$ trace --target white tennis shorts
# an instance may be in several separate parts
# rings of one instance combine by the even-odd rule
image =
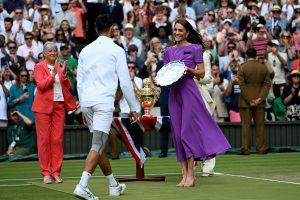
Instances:
[[[109,134],[110,129],[113,118],[113,111],[104,111],[102,108],[101,104],[99,104],[89,107],[85,107],[81,108],[81,110],[87,122],[88,127],[91,133],[93,133],[93,131],[100,131]]]

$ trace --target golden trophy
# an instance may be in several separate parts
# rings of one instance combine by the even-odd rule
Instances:
[[[159,95],[161,91],[160,88],[155,86],[152,81],[151,78],[146,78],[144,79],[143,80],[143,87],[139,92],[139,100],[143,109],[144,109],[145,113],[144,115],[147,116],[151,116],[150,112],[156,102],[157,102],[158,98]]]

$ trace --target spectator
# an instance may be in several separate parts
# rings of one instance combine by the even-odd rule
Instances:
[[[77,97],[76,82],[77,68],[78,62],[76,58],[71,57],[70,50],[69,46],[66,44],[62,44],[60,47],[60,54],[59,59],[61,63],[65,62],[66,60],[67,64],[67,71],[66,75],[68,78],[71,84],[71,88],[70,89],[73,96]]]
[[[247,60],[240,68],[238,72],[238,82],[240,87],[241,93],[240,99],[238,104],[242,122],[242,144],[241,155],[250,155],[250,127],[251,119],[254,118],[254,122],[256,127],[256,135],[257,141],[256,145],[259,154],[265,154],[266,152],[264,136],[264,114],[265,100],[270,89],[271,82],[269,72],[267,67],[256,60],[256,53],[255,49],[251,48],[246,51]]]
[[[132,24],[126,24],[124,28],[124,32],[125,40],[121,42],[124,42],[122,43],[125,48],[125,51],[128,52],[128,49],[129,45],[134,44],[138,47],[138,57],[140,57],[143,49],[143,46],[142,41],[134,36],[134,28]]]
[[[6,68],[2,68],[2,80],[4,84],[4,85],[7,89],[9,91],[11,87],[15,82],[16,76],[8,67],[4,67]]]
[[[135,63],[136,71],[137,69],[137,74],[141,75],[143,73],[144,67],[144,63],[142,59],[141,59],[137,56],[138,50],[137,46],[133,44],[128,47],[128,56],[127,54],[128,59],[130,62],[134,62]]]
[[[212,114],[214,118],[217,122],[224,122],[228,117],[227,107],[226,106],[224,102],[224,93],[227,89],[228,85],[228,80],[223,78],[220,73],[220,71],[217,65],[212,65],[212,68],[211,68],[213,80],[211,84],[209,86],[209,90],[213,100],[214,104],[212,108]]]
[[[266,25],[267,30],[273,34],[275,33],[274,27],[278,25],[281,29],[281,32],[278,34],[285,32],[287,28],[288,22],[286,18],[281,18],[282,11],[279,5],[274,5],[272,12],[273,16],[268,19]]]
[[[236,12],[234,7],[228,7],[227,12],[227,19],[230,19],[232,21],[232,25],[234,29],[235,32],[238,32],[240,29],[240,22],[236,15]]]
[[[134,91],[136,96],[135,102],[137,110],[136,112],[140,115],[141,115],[141,108],[139,100],[140,90],[143,86],[143,84],[142,79],[136,76],[137,75],[137,71],[136,64],[133,62],[128,62],[128,68]],[[121,113],[120,112],[120,117],[128,117],[130,112],[130,109],[128,104],[124,96],[123,95],[119,102]]]
[[[19,111],[27,117],[33,122],[34,122],[34,114],[31,109],[33,104],[35,87],[33,83],[29,83],[29,75],[28,70],[25,69],[27,68],[21,68],[16,79],[16,83],[12,85],[9,91],[9,95],[8,104],[10,108],[13,108]]]
[[[196,18],[197,22],[202,21],[207,12],[214,10],[214,3],[210,1],[206,0],[198,0],[200,1],[195,1],[192,5],[193,9],[195,10]]]
[[[69,44],[71,49],[71,53],[73,57],[77,58],[76,46],[74,38],[74,34],[71,29],[70,24],[67,20],[63,20],[61,23],[60,28],[64,33],[66,39],[66,43],[68,43]]]
[[[68,39],[67,41],[66,36],[63,30],[59,29],[56,31],[55,38],[55,42],[58,49],[60,52],[60,46],[61,48],[62,44],[68,44]]]
[[[0,34],[4,34],[5,33],[5,29],[4,22],[5,18],[9,17],[9,15],[7,11],[3,8],[3,3],[1,0],[0,5]]]
[[[127,12],[126,17],[124,20],[123,24],[127,24],[128,23],[133,25],[135,30],[135,35],[136,37],[141,38],[143,31],[144,25],[142,19],[141,21],[142,17],[141,14],[142,14],[140,6],[138,1],[132,1],[133,9],[131,11]]]
[[[4,0],[3,3],[4,9],[7,10],[7,11],[10,15],[13,11],[15,11],[16,8],[24,8],[25,2],[24,4],[24,0]]]
[[[260,16],[265,17],[266,15],[268,18],[273,9],[273,4],[269,1],[271,0],[263,0],[263,1],[258,3],[258,7],[260,8]]]
[[[275,115],[273,110],[273,106],[275,98],[273,91],[272,84],[270,88],[270,89],[265,101],[266,102],[265,109],[265,121],[275,121]]]
[[[291,19],[290,24],[290,28],[294,28],[300,25],[300,7],[298,4],[297,7],[295,5],[294,9],[294,13]]]
[[[272,36],[269,33],[265,28],[263,24],[259,24],[255,27],[257,28],[252,28],[249,34],[247,45],[248,48],[252,48],[251,47],[255,49],[257,53],[257,59],[261,59],[263,58],[269,42],[272,40]]]
[[[16,43],[12,41],[11,41],[7,43],[7,47],[9,50],[9,54],[6,54],[5,57],[1,58],[1,66],[5,68],[5,67],[9,67],[14,73],[14,74],[18,74],[20,69],[20,68],[25,67],[25,61],[23,57],[17,55],[16,53],[18,48]]]
[[[0,59],[4,57],[4,55],[5,57],[7,53],[5,45],[5,39],[4,35],[0,35]]]
[[[151,39],[150,44],[150,49],[147,53],[147,58],[144,63],[146,67],[147,71],[151,78],[154,78],[156,73],[157,65],[160,62],[162,62],[163,51],[161,42],[160,41],[158,38],[155,37]]]
[[[116,23],[121,26],[122,21],[123,23],[124,17],[123,8],[119,1],[115,0],[105,0],[104,3],[101,4],[101,14],[107,14],[112,17],[113,24],[114,23]]]
[[[240,86],[238,83],[238,71],[240,66],[238,62],[234,61],[229,64],[232,74],[231,77],[229,80],[228,86],[227,86],[225,91],[224,92],[224,97],[227,98],[227,109],[229,113],[230,122],[241,122],[241,119],[239,111],[238,102],[240,98],[240,95],[241,91]]]
[[[229,80],[230,80],[231,76],[231,70],[229,65],[230,63],[235,61],[239,63],[240,64],[244,62],[244,60],[241,56],[240,57],[238,52],[236,49],[236,44],[233,42],[228,42],[227,45],[227,49],[228,55],[222,57],[221,56],[219,60],[220,66],[219,65],[221,73],[225,75],[223,76]]]
[[[298,68],[292,69],[290,77],[290,84],[284,88],[283,95],[283,102],[286,106],[286,117],[288,121],[291,121],[300,120],[300,76],[299,65]]]
[[[0,70],[1,71],[0,82],[0,127],[7,127],[7,104],[6,100],[9,95],[9,92],[5,85],[4,79],[4,71]]]
[[[45,34],[52,33],[55,31],[55,30],[53,26],[52,16],[51,18],[50,13],[49,6],[44,4],[41,8],[40,11],[40,16],[36,24],[38,30],[39,30],[41,36],[42,38]]]
[[[275,75],[273,81],[273,88],[274,94],[276,98],[280,96],[280,87],[284,87],[286,84],[285,75],[285,71],[284,69],[286,65],[287,56],[286,53],[279,52],[279,44],[278,40],[272,40],[269,45],[270,45],[270,47],[267,51],[267,59],[271,65],[272,65],[275,72]]]
[[[293,57],[293,53],[291,47],[292,42],[291,40],[291,36],[289,32],[283,32],[283,34],[281,34],[280,39],[279,52],[285,53],[287,56],[287,69],[290,69],[291,68],[291,64]]]
[[[38,54],[41,53],[38,48],[38,47],[33,45],[33,34],[30,32],[28,32],[24,34],[25,44],[20,46],[18,49],[17,54],[19,56],[24,58],[26,63],[26,69],[28,70],[32,70],[34,69],[34,65],[38,62]]]
[[[13,20],[12,18],[8,17],[4,19],[4,24],[5,32],[3,33],[5,37],[5,40],[6,42],[13,41],[15,40],[16,34],[12,32]]]
[[[125,41],[125,37],[122,35],[121,28],[118,24],[114,24],[112,27],[112,37],[114,42],[125,50],[124,46],[122,45],[126,43]]]
[[[54,27],[56,30],[59,29],[63,20],[67,20],[69,22],[70,26],[71,29],[74,30],[77,24],[76,14],[68,9],[69,4],[69,0],[60,0],[60,3],[62,11],[58,12],[54,17]]]
[[[76,15],[77,23],[75,28],[73,32],[74,32],[74,35],[75,41],[78,45],[76,46],[78,47],[77,51],[80,52],[83,47],[82,45],[84,44],[85,33],[84,28],[85,30],[84,24],[85,26],[84,19],[85,15],[87,12],[87,10],[82,0],[72,0],[71,5],[70,11],[74,12]]]
[[[163,49],[167,47],[171,41],[170,42],[171,38],[171,35],[168,35],[168,31],[166,27],[164,26],[160,26],[158,30],[158,37],[160,40],[162,44]]]
[[[154,37],[158,37],[159,33],[159,28],[164,26],[167,32],[166,34],[169,35],[171,35],[172,31],[172,27],[170,23],[167,20],[167,16],[164,15],[164,11],[162,6],[158,6],[160,7],[157,7],[155,16],[154,16],[153,20],[154,21],[149,24],[149,35],[150,39]]]
[[[33,83],[35,85],[34,75],[34,71],[32,70],[28,70],[29,76],[29,83]]]
[[[16,41],[17,45],[21,45],[24,44],[24,34],[27,32],[32,32],[33,30],[33,26],[31,22],[24,18],[23,8],[16,8],[15,11],[15,19],[13,23],[12,30],[13,33],[16,34],[15,43]]]
[[[281,87],[280,90],[280,96],[276,98],[275,99],[273,104],[273,108],[276,120],[279,121],[285,121],[286,119],[285,112],[286,114],[286,108],[283,102],[283,98],[282,98],[284,87]]]
[[[195,10],[187,5],[187,0],[178,0],[179,5],[178,8],[176,8],[172,9],[169,19],[169,20],[172,24],[177,18],[179,18],[183,17],[189,20],[189,22],[193,22],[193,25],[196,21],[196,17]]]
[[[6,153],[10,156],[19,155],[23,155],[22,156],[31,154],[35,152],[35,134],[32,127],[33,123],[34,122],[24,115],[19,111],[15,110],[11,110],[9,113],[9,122],[7,130],[7,139],[9,144],[10,144]]]
[[[205,34],[211,37],[215,38],[218,31],[218,24],[216,19],[216,15],[214,11],[213,10],[209,10],[207,14],[208,16],[204,18],[204,22],[202,26],[204,26],[201,28],[204,28]]]

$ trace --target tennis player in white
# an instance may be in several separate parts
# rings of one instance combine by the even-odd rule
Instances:
[[[88,188],[88,182],[99,162],[100,156],[104,149],[107,141],[109,132],[113,118],[114,105],[115,95],[119,80],[121,89],[125,98],[129,105],[130,109],[129,115],[133,124],[139,119],[136,111],[135,96],[129,75],[125,53],[123,49],[114,43],[110,37],[111,33],[112,21],[110,16],[106,15],[99,15],[96,20],[96,30],[99,36],[95,41],[85,47],[81,52],[79,56],[79,60],[77,72],[77,87],[81,109],[86,122],[93,135],[92,146],[85,162],[85,167],[80,181],[77,185],[74,191],[74,195],[80,198],[91,200],[99,200]],[[109,182],[109,192],[110,196],[118,196],[123,193],[126,187],[125,184],[119,184],[111,174],[107,178]]]

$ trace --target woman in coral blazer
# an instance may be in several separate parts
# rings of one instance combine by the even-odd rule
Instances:
[[[37,85],[37,89],[32,109],[35,113],[35,120],[36,126],[39,161],[44,179],[44,183],[48,184],[53,182],[57,183],[61,183],[62,181],[60,174],[63,158],[63,138],[65,115],[66,111],[70,111],[76,109],[76,102],[75,100],[69,91],[71,84],[65,74],[67,69],[66,64],[67,63],[61,64],[57,62],[58,52],[55,43],[51,42],[47,42],[44,46],[43,54],[46,59],[35,65],[34,72],[34,77]]]

